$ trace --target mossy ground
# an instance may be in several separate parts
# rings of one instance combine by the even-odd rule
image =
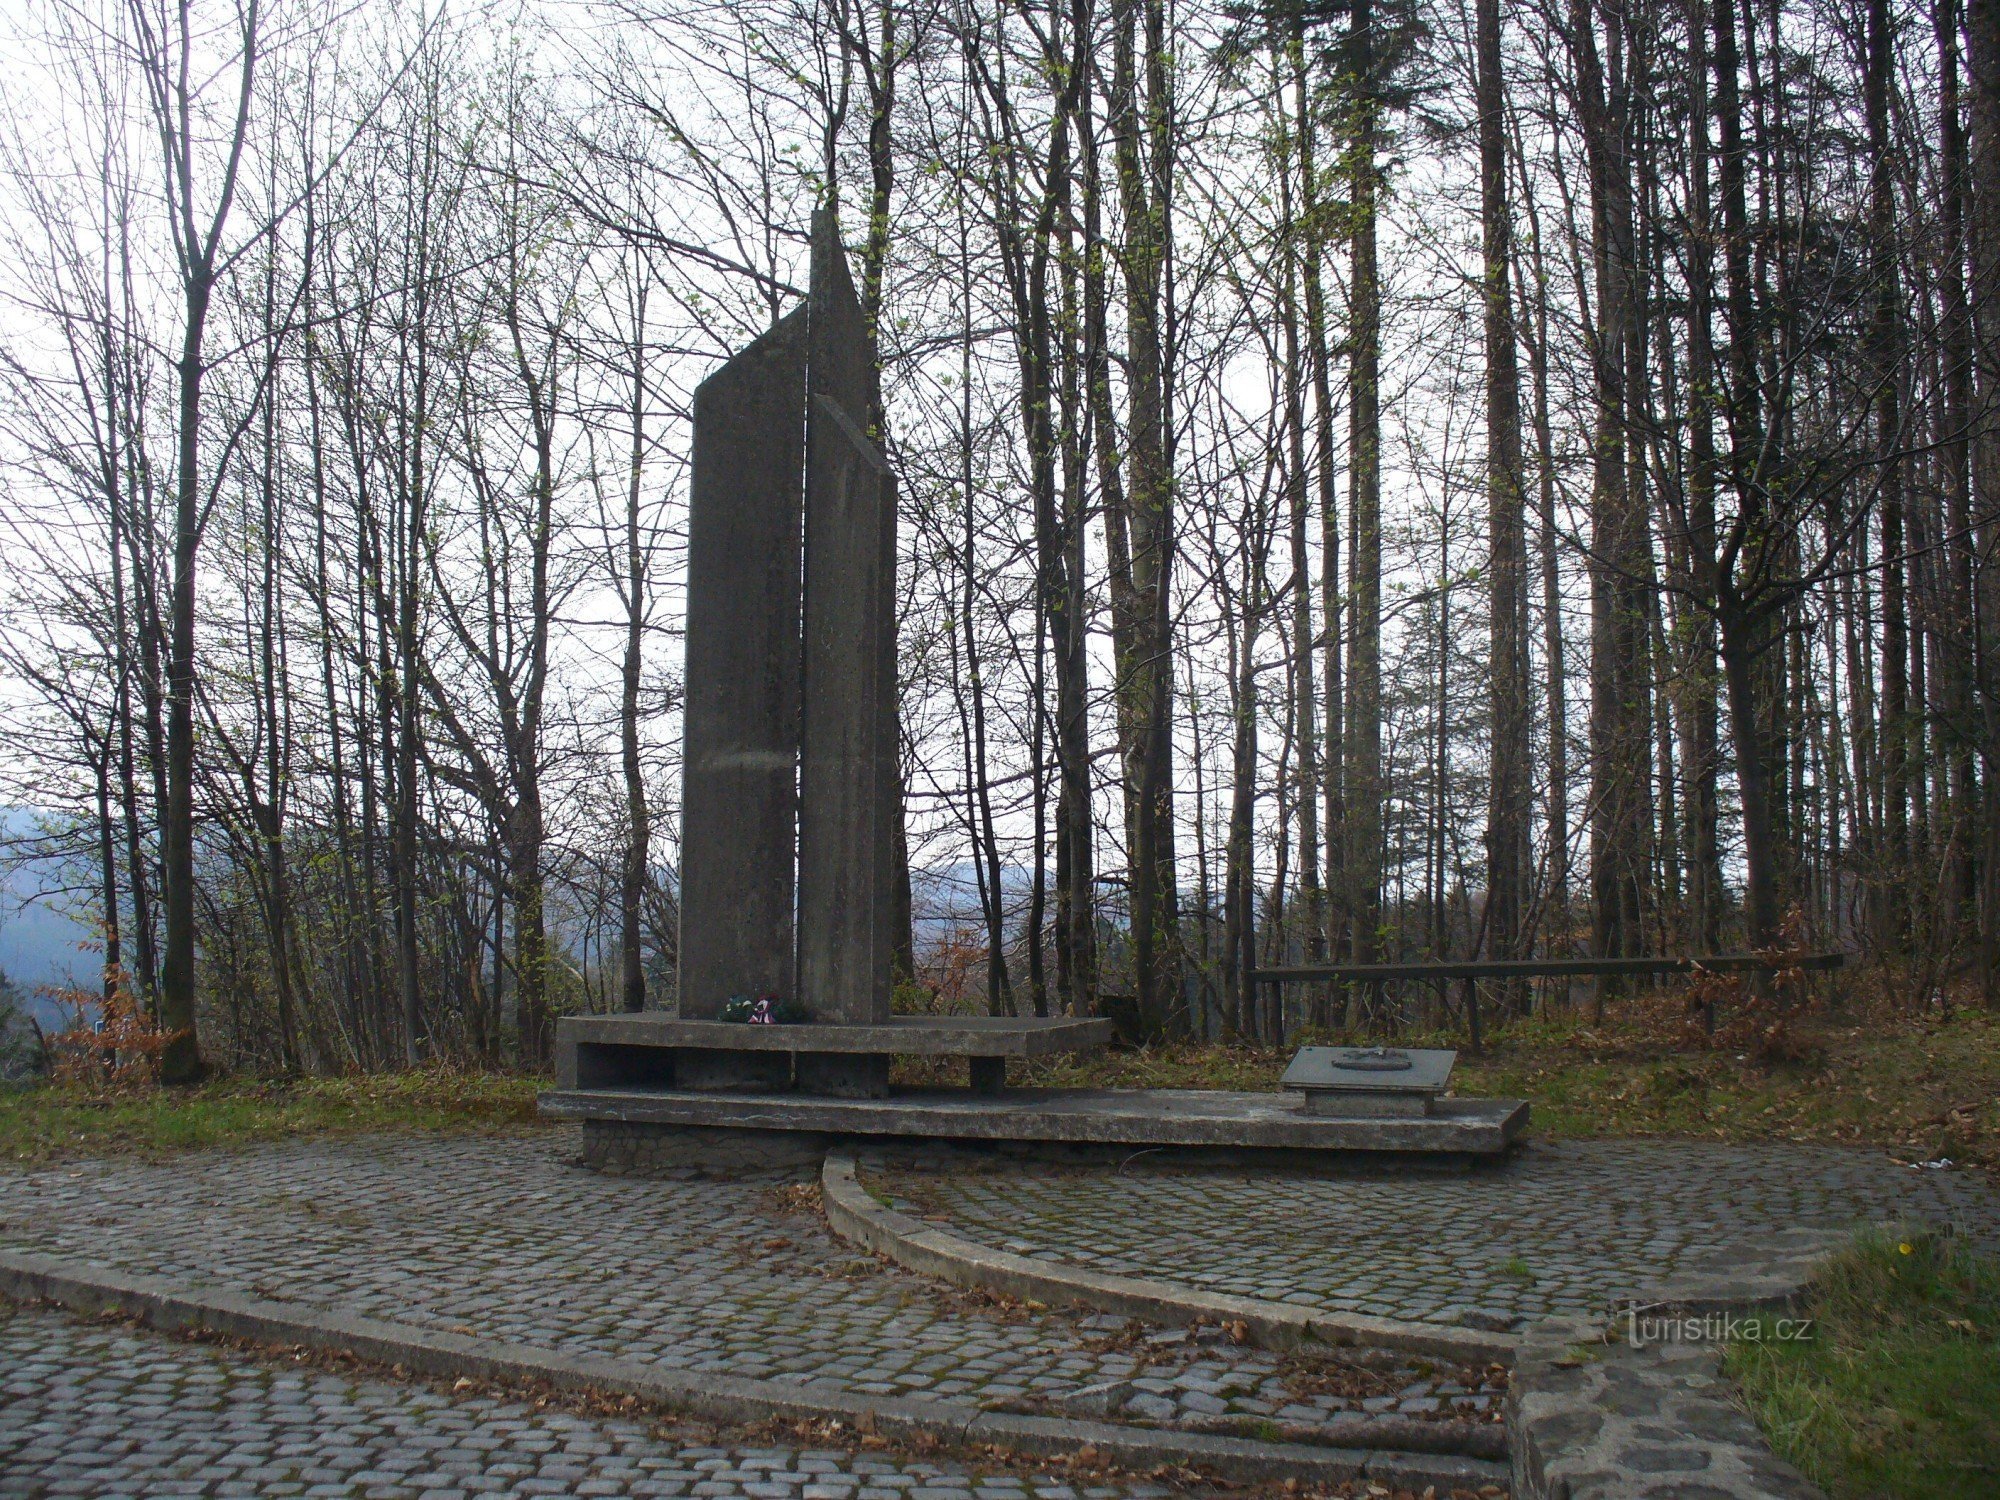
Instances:
[[[387,1074],[279,1079],[224,1077],[191,1089],[134,1087],[111,1090],[53,1081],[0,1089],[0,1162],[28,1165],[69,1157],[127,1152],[160,1153],[298,1136],[422,1130],[473,1130],[531,1126],[537,1122],[533,1098],[545,1079],[437,1067]]]
[[[1870,1237],[1838,1258],[1823,1277],[1808,1308],[1815,1321],[1810,1339],[1775,1339],[1772,1319],[1760,1320],[1756,1336],[1732,1343],[1726,1362],[1776,1449],[1839,1500],[1886,1496],[1923,1500],[1988,1500],[2000,1491],[2000,1264],[1948,1242],[1925,1237]]]

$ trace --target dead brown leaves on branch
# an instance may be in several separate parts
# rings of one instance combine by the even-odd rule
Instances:
[[[42,992],[66,1012],[68,1024],[47,1039],[51,1076],[58,1081],[93,1091],[130,1092],[153,1087],[157,1083],[159,1056],[178,1034],[161,1029],[144,1014],[132,996],[124,971],[114,968],[107,971],[108,992],[101,994],[74,988],[48,987]]]

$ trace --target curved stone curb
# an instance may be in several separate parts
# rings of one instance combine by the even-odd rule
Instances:
[[[1279,1351],[1334,1347],[1421,1355],[1466,1364],[1512,1363],[1517,1340],[1511,1336],[1364,1315],[1310,1311],[1284,1303],[1204,1291],[1173,1282],[1106,1273],[992,1248],[878,1203],[859,1183],[852,1154],[836,1149],[826,1155],[821,1177],[823,1207],[835,1233],[908,1268],[964,1286],[1055,1304],[1078,1305],[1170,1325],[1209,1321],[1243,1324],[1250,1342]]]
[[[1401,1487],[1473,1488],[1507,1481],[1503,1463],[1464,1457],[1325,1447],[1129,1427],[1104,1422],[992,1412],[933,1400],[871,1397],[812,1382],[796,1384],[654,1367],[608,1357],[502,1342],[212,1289],[179,1288],[160,1280],[0,1248],[0,1295],[19,1301],[49,1303],[81,1314],[121,1314],[162,1332],[197,1331],[352,1355],[369,1363],[423,1375],[631,1395],[649,1405],[715,1422],[830,1420],[883,1436],[990,1445],[1044,1458],[1092,1453],[1104,1461],[1140,1471],[1170,1464],[1248,1483],[1288,1479],[1330,1484],[1365,1478]]]
[[[1797,1307],[1831,1255],[1852,1238],[1849,1232],[1818,1228],[1796,1227],[1768,1232],[1759,1242],[1754,1258],[1735,1257],[1690,1264],[1675,1275],[1641,1289],[1617,1316],[1625,1316],[1628,1309],[1664,1310],[1697,1317],[1710,1313],[1785,1312]],[[1884,1233],[1898,1226],[1876,1225]]]

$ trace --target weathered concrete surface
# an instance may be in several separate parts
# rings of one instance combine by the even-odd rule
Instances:
[[[1114,1275],[981,1245],[880,1203],[861,1185],[852,1153],[838,1148],[828,1153],[821,1173],[822,1206],[835,1232],[908,1268],[965,1286],[1058,1305],[1088,1306],[1130,1318],[1182,1326],[1203,1321],[1236,1326],[1247,1341],[1278,1350],[1311,1350],[1315,1348],[1382,1349],[1476,1365],[1510,1362],[1515,1342],[1511,1337],[1404,1321],[1304,1308],[1259,1299],[1208,1293],[1160,1279]]]
[[[1111,1041],[1112,1022],[1099,1018],[1024,1018],[968,1016],[895,1016],[873,1024],[752,1025],[701,1019],[679,1019],[655,1013],[627,1015],[562,1017],[558,1022],[558,1045],[585,1043],[727,1050],[805,1051],[917,1056],[979,1056],[1032,1058],[1100,1048]]]
[[[1298,1050],[1280,1080],[1280,1089],[1301,1095],[1307,1112],[1335,1116],[1420,1116],[1428,1113],[1447,1085],[1457,1054],[1449,1049],[1368,1048],[1309,1046]]]
[[[1108,1020],[1067,1018],[895,1017],[880,1025],[756,1025],[646,1015],[562,1018],[558,1028],[556,1067],[558,1087],[565,1090],[689,1090],[765,1094],[795,1090],[832,1097],[883,1100],[890,1097],[889,1064],[893,1055],[970,1056],[974,1067],[974,1088],[991,1094],[1004,1085],[1004,1061],[1098,1048],[1111,1038]],[[1002,1070],[995,1077],[981,1063]]]
[[[640,1177],[692,1173],[705,1177],[726,1179],[779,1173],[804,1182],[816,1177],[830,1144],[828,1136],[781,1131],[708,1129],[693,1127],[669,1130],[604,1121],[584,1121],[578,1162],[599,1172]]]
[[[896,494],[894,480],[868,428],[879,407],[874,345],[851,280],[833,213],[823,209],[814,217],[805,418],[804,656],[799,839],[799,993],[823,1020],[877,1024],[889,1019],[896,931],[895,867],[899,811],[895,605]],[[847,1092],[862,1092],[873,1080],[864,1068],[828,1061],[824,1082]]]
[[[1442,1100],[1431,1117],[1340,1119],[1305,1114],[1294,1101],[1264,1093],[1193,1090],[1010,1089],[991,1095],[948,1089],[907,1089],[884,1101],[811,1097],[793,1093],[718,1093],[605,1087],[547,1092],[538,1101],[542,1113],[554,1118],[810,1131],[846,1135],[1214,1148],[1365,1154],[1394,1163],[1460,1165],[1474,1157],[1502,1152],[1527,1124],[1528,1105],[1518,1100]]]
[[[680,1014],[713,1018],[732,994],[800,997],[825,1021],[867,1024],[887,1022],[901,910],[896,869],[901,821],[895,643],[896,484],[869,429],[881,409],[873,340],[855,292],[832,212],[815,214],[808,302],[723,367],[696,391],[688,573]],[[831,1054],[808,1065],[814,1085],[837,1094],[876,1098],[887,1088],[882,1062]]]
[[[703,381],[694,396],[689,516],[681,863],[680,1008],[685,1017],[714,1017],[732,994],[796,994],[793,911],[799,738],[802,482],[800,455],[805,397],[808,319],[802,307]]]
[[[882,1054],[863,1054],[835,1051],[801,1051],[793,1055],[794,1087],[803,1093],[858,1100],[886,1100],[891,1096],[889,1056]]]

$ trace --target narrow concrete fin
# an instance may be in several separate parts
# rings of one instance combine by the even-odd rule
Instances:
[[[814,210],[812,222],[809,297],[816,302],[826,301],[834,304],[838,311],[859,318],[861,309],[840,232],[837,211],[829,206]]]
[[[814,399],[820,406],[822,413],[834,422],[862,458],[883,475],[890,475],[889,465],[876,445],[838,402],[823,394],[815,394]]]
[[[864,433],[875,427],[881,416],[879,355],[852,277],[835,209],[821,208],[813,216],[808,306],[811,323],[811,388],[838,401]]]

